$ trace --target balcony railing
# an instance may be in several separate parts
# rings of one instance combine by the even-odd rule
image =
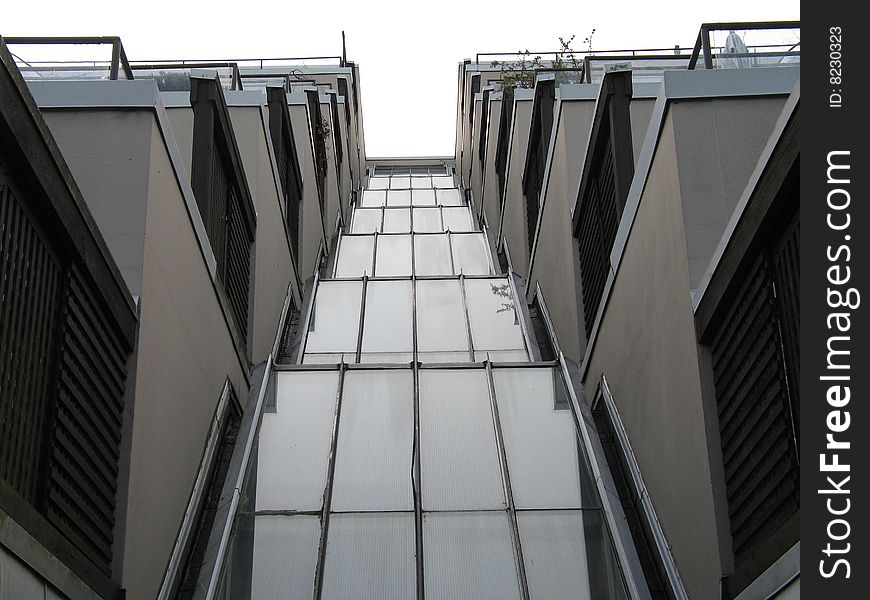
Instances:
[[[130,65],[136,79],[152,79],[156,80],[161,91],[190,91],[190,76],[196,74],[196,70],[203,69],[216,73],[223,88],[229,90],[243,90],[239,67],[237,62],[188,61],[181,60],[156,63],[143,63],[135,62]]]
[[[134,77],[120,38],[116,36],[106,37],[8,37],[4,40],[20,71],[26,79],[130,79]],[[106,54],[105,47],[109,47],[108,56],[95,56],[95,52]],[[62,53],[65,60],[57,60],[53,57]]]
[[[800,64],[800,21],[778,21],[776,22],[731,22],[702,24],[688,65],[689,69],[753,68],[764,67],[795,66]]]

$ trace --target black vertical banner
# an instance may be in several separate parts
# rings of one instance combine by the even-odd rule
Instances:
[[[870,451],[870,356],[868,352],[870,297],[868,284],[870,220],[868,185],[870,177],[867,79],[870,71],[863,56],[867,22],[858,13],[859,3],[818,3],[803,3],[801,43],[801,395],[801,593],[806,598],[854,599],[870,597],[870,518],[870,470],[868,466]]]

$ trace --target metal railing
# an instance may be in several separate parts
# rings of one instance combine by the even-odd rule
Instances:
[[[106,79],[114,80],[121,79],[134,79],[120,36],[101,36],[99,37],[7,37],[3,39],[7,46],[28,45],[82,45],[111,46],[111,57],[108,61],[69,60],[65,61],[49,60],[25,60],[10,50],[22,75],[27,78],[31,75],[38,77],[50,77],[54,74],[62,73],[61,78],[94,78],[92,73],[105,70],[107,74]]]
[[[735,39],[732,46],[727,39],[724,46],[713,45],[710,32],[726,31],[733,35],[738,31],[761,31],[794,30],[800,31],[800,21],[772,21],[770,22],[727,22],[702,24],[697,37],[688,66],[689,71],[698,68],[708,69],[728,67],[741,67],[777,66],[783,64],[794,64],[799,61],[800,51],[800,40],[783,43],[757,44],[746,46],[742,38]],[[723,63],[722,60],[730,60],[733,65]]]

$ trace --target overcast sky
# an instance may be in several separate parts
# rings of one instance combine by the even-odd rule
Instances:
[[[558,38],[576,35],[574,49],[582,49],[582,41],[594,27],[593,48],[597,50],[693,46],[701,22],[720,21],[791,20],[800,19],[799,0],[749,0],[642,2],[479,2],[455,0],[427,3],[389,1],[266,2],[155,0],[140,3],[98,0],[44,0],[38,3],[5,2],[0,19],[0,34],[7,36],[37,35],[50,36],[121,35],[129,60],[258,58],[341,54],[341,30],[346,32],[348,58],[360,65],[367,155],[376,156],[453,155],[458,62],[479,52],[512,51],[528,48],[534,51],[558,50]]]

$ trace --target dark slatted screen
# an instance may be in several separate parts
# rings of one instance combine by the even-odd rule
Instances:
[[[796,337],[790,338],[798,330],[797,293],[799,285],[797,242],[798,225],[794,222],[785,235],[775,244],[757,253],[711,343],[712,359],[734,553],[738,567],[799,509],[799,472],[791,396],[797,389],[790,377],[797,375],[797,363],[788,364],[797,354]]]
[[[123,343],[106,318],[97,300],[88,290],[83,275],[74,266],[70,272],[64,312],[63,341],[58,400],[54,428],[54,444],[50,463],[46,511],[48,518],[98,565],[108,566],[111,561],[111,553],[116,485],[120,449],[124,390],[126,371]]]
[[[194,110],[194,136],[192,185],[216,262],[218,278],[223,285],[240,338],[239,342],[244,345],[247,341],[251,252],[255,237],[255,219],[252,201],[248,195],[240,158],[237,153],[227,109],[217,82],[211,80],[192,78],[191,104]]]
[[[62,249],[64,242],[60,234],[47,235],[41,211],[20,194],[0,163],[0,476],[87,557],[105,577],[110,577],[127,358],[132,340],[125,340],[94,282]]]
[[[317,187],[321,214],[321,218],[325,219],[325,181],[328,170],[328,162],[326,148],[326,124],[322,117],[319,100],[319,93],[314,90],[306,90],[309,114],[314,140],[314,157]]]
[[[500,201],[504,197],[507,168],[508,147],[510,134],[512,127],[514,97],[513,88],[506,88],[503,93],[501,106],[499,132],[496,151],[495,168],[498,180],[499,192],[499,197]],[[499,210],[501,210],[501,202],[499,202]]]
[[[302,184],[300,170],[293,131],[283,89],[277,88],[269,88],[270,132],[276,157],[282,189],[285,202],[287,227],[293,259],[298,261],[299,253],[299,244],[300,216],[302,197]]]
[[[483,161],[485,157],[489,120],[489,108],[490,90],[484,90],[482,101],[481,122],[481,127],[478,146],[478,156],[480,161]]]
[[[587,339],[591,336],[610,270],[610,257],[633,175],[634,162],[631,138],[631,121],[629,105],[632,94],[631,71],[615,71],[607,74],[601,86],[588,149],[583,168],[574,216],[574,236],[578,239],[584,322]]]
[[[334,131],[333,139],[335,144],[336,158],[337,164],[341,166],[343,159],[343,151],[341,127],[338,109],[337,98],[336,94],[330,94],[329,93],[332,119],[332,128]]]
[[[587,188],[587,195],[580,204],[579,228],[577,234],[579,246],[579,255],[584,313],[584,324],[587,337],[591,334],[594,321],[603,293],[609,270],[610,256],[621,216],[621,211],[618,205],[614,182],[614,169],[611,143],[609,139],[603,146],[600,156],[600,161],[592,182]]]
[[[40,456],[52,384],[62,269],[58,258],[11,188],[0,164],[0,443],[0,476],[31,503],[36,503],[39,483]]]
[[[532,249],[540,208],[540,196],[544,179],[544,172],[549,146],[553,123],[553,113],[555,98],[555,85],[553,80],[538,82],[536,90],[535,106],[532,121],[527,157],[523,179],[523,188],[526,204],[526,218],[529,253]]]

